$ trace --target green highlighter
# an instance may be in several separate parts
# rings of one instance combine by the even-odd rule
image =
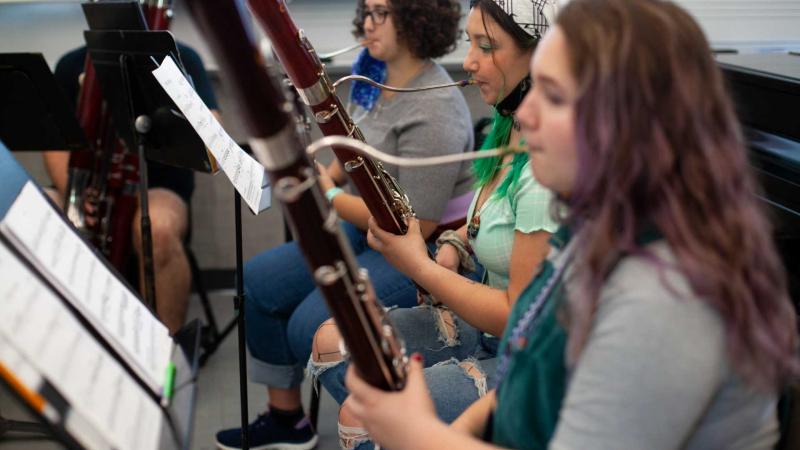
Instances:
[[[176,370],[176,366],[173,362],[169,362],[166,371],[165,380],[163,388],[162,403],[168,403],[172,397],[174,390]]]

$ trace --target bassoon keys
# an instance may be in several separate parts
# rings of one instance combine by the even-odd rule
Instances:
[[[372,385],[388,390],[399,389],[405,384],[407,360],[402,344],[387,316],[383,307],[377,300],[367,273],[360,268],[334,211],[323,195],[312,164],[298,137],[293,105],[270,76],[257,48],[247,31],[234,0],[187,0],[190,11],[206,38],[220,68],[222,77],[240,108],[254,153],[267,170],[275,195],[282,205],[299,247],[334,319],[337,323],[351,360],[364,379]]]
[[[325,136],[344,136],[364,141],[364,137],[335,94],[334,89],[315,50],[302,31],[298,29],[289,14],[284,0],[248,0],[251,10],[270,39],[273,49],[290,79],[306,105],[312,110],[314,119]],[[397,182],[383,167],[380,163],[340,146],[332,146],[333,151],[358,190],[371,214],[382,229],[398,234],[405,234],[407,227],[406,219],[415,214],[407,196]]]

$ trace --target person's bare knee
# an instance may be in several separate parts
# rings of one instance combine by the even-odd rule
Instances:
[[[448,309],[442,306],[434,306],[432,309],[439,334],[439,340],[444,343],[446,347],[453,347],[459,344],[459,330],[458,330],[454,314]]]
[[[328,319],[320,325],[314,335],[312,346],[312,359],[317,362],[333,362],[341,360],[340,345],[341,336],[334,319]]]
[[[182,257],[184,253],[182,238],[171,224],[164,224],[163,222],[153,226],[151,230],[154,266],[158,268],[166,266],[176,259]]]
[[[180,328],[185,320],[190,289],[190,270],[182,242],[188,226],[188,207],[176,193],[162,188],[155,188],[148,191],[149,206],[148,211],[150,216],[157,311],[160,318],[173,334]],[[134,247],[140,262],[140,286],[144,292],[144,274],[140,228],[141,211],[137,211],[133,226],[134,230]]]
[[[178,195],[168,189],[156,188],[148,191],[148,212],[150,219],[151,240],[153,249],[154,266],[161,267],[167,265],[173,260],[183,256],[183,240],[186,234],[188,226],[188,207]],[[140,226],[141,216],[140,208],[135,215],[133,226],[133,232],[134,247],[140,256],[142,251]]]
[[[345,426],[356,427],[360,427],[364,424],[358,420],[352,412],[349,405],[350,401],[349,396],[342,404],[339,411],[339,418],[338,416],[339,423]]]
[[[483,397],[487,392],[487,379],[486,375],[480,367],[478,363],[475,359],[470,358],[459,363],[459,366],[465,373],[469,377],[474,381],[476,389],[478,390],[478,396]]]
[[[362,423],[355,418],[349,408],[349,399],[345,399],[339,411],[338,426],[339,443],[342,449],[349,450],[356,448],[360,444],[369,440],[369,436]]]
[[[341,336],[333,319],[328,319],[320,325],[314,335],[312,343],[312,351],[307,366],[307,370],[310,377],[317,378],[330,369],[344,363],[344,359],[340,348]]]
[[[312,347],[312,360],[316,363],[329,363],[343,360],[340,350],[340,346],[341,336],[333,319],[328,319],[319,326],[313,338]]]

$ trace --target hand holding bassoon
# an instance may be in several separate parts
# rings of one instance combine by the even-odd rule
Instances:
[[[338,97],[313,46],[295,24],[289,14],[284,0],[249,0],[250,8],[272,42],[273,49],[294,86],[306,105],[310,108],[320,129],[325,136],[345,136],[364,141],[364,137],[347,112]],[[406,219],[415,216],[409,199],[393,177],[376,161],[362,156],[345,146],[332,145],[333,152],[349,175],[370,212],[382,229],[398,234],[406,234]]]
[[[380,228],[375,220],[370,219],[367,238],[369,246],[382,254],[387,261],[396,269],[411,279],[419,279],[419,273],[425,270],[427,264],[436,264],[429,257],[427,248],[421,232],[419,220],[412,218],[408,220],[408,229],[406,235],[396,235]]]

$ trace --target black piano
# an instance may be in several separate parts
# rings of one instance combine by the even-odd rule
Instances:
[[[749,143],[751,162],[758,174],[763,188],[763,200],[768,204],[776,231],[776,241],[789,275],[793,301],[800,304],[800,55],[784,54],[718,55],[717,59],[726,77]]]

